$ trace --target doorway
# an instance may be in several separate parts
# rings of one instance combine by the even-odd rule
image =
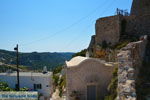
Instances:
[[[88,85],[87,88],[87,100],[96,100],[96,86],[94,85]]]

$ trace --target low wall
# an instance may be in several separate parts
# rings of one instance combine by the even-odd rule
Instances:
[[[136,100],[136,93],[135,84],[136,78],[138,74],[139,71],[138,71],[142,64],[143,59],[145,51],[145,49],[147,42],[147,36],[143,36],[145,37],[142,37],[140,41],[136,42],[129,43],[126,47],[122,48],[120,52],[119,52],[117,56],[119,65],[118,68],[118,95],[117,100]]]
[[[17,92],[15,91],[9,91],[11,92],[5,91],[1,91],[0,94],[0,100],[38,100],[38,92],[34,92],[22,91]]]

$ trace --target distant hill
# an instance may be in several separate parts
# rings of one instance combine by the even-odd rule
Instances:
[[[33,53],[19,53],[19,64],[24,66],[28,66],[28,69],[37,70],[42,70],[44,66],[48,66],[47,67],[48,70],[52,69],[57,66],[62,65],[64,64],[66,60],[69,60],[73,57],[71,56],[75,53],[61,53],[57,52],[59,53],[56,52],[52,53],[48,52],[44,52],[40,53],[36,52],[31,52]],[[16,53],[12,51],[1,50],[0,48],[0,62],[1,62],[5,64],[14,64],[12,65],[16,64]]]

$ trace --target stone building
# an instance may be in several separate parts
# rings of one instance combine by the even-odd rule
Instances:
[[[92,37],[91,42],[88,48],[89,52],[91,53],[90,55],[96,51],[96,47],[99,45],[102,45],[103,42],[106,41],[106,43],[110,45],[114,45],[118,43],[120,40],[125,39],[129,37],[139,37],[143,35],[150,35],[150,0],[133,0],[132,9],[131,8],[131,13],[130,15],[122,13],[117,13],[117,15],[108,17],[100,18],[96,21],[95,27],[96,31],[95,29],[96,34],[93,36]]]
[[[83,57],[77,56],[79,57],[75,57],[69,61],[66,62],[66,77],[67,87],[66,85],[67,91],[67,100],[103,100],[104,97],[107,93],[107,88],[111,80],[112,76],[112,72],[114,67],[113,68],[113,64],[107,63],[104,62],[106,61],[102,61],[98,59],[93,58]]]

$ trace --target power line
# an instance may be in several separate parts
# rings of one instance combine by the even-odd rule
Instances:
[[[108,1],[106,0],[105,0],[104,4],[101,4],[93,10],[87,15],[83,17],[74,23],[63,29],[54,33],[51,35],[44,38],[39,39],[26,44],[21,45],[23,46],[26,46],[34,43],[37,42],[51,38],[65,31],[78,24],[82,22],[81,21],[85,20],[86,18],[90,16],[94,13]]]
[[[101,16],[108,11],[109,8],[112,7],[113,3],[117,0],[112,0],[112,1],[108,6],[101,14]],[[73,38],[71,42],[69,42],[67,46],[64,46],[68,48],[73,42],[76,42],[73,40],[77,39],[76,40],[80,38],[81,35],[79,34],[77,37]],[[90,26],[94,24],[92,23],[96,21],[95,20],[91,23],[93,24],[88,25],[88,27],[86,27],[86,28],[83,32],[90,27],[92,27]]]

